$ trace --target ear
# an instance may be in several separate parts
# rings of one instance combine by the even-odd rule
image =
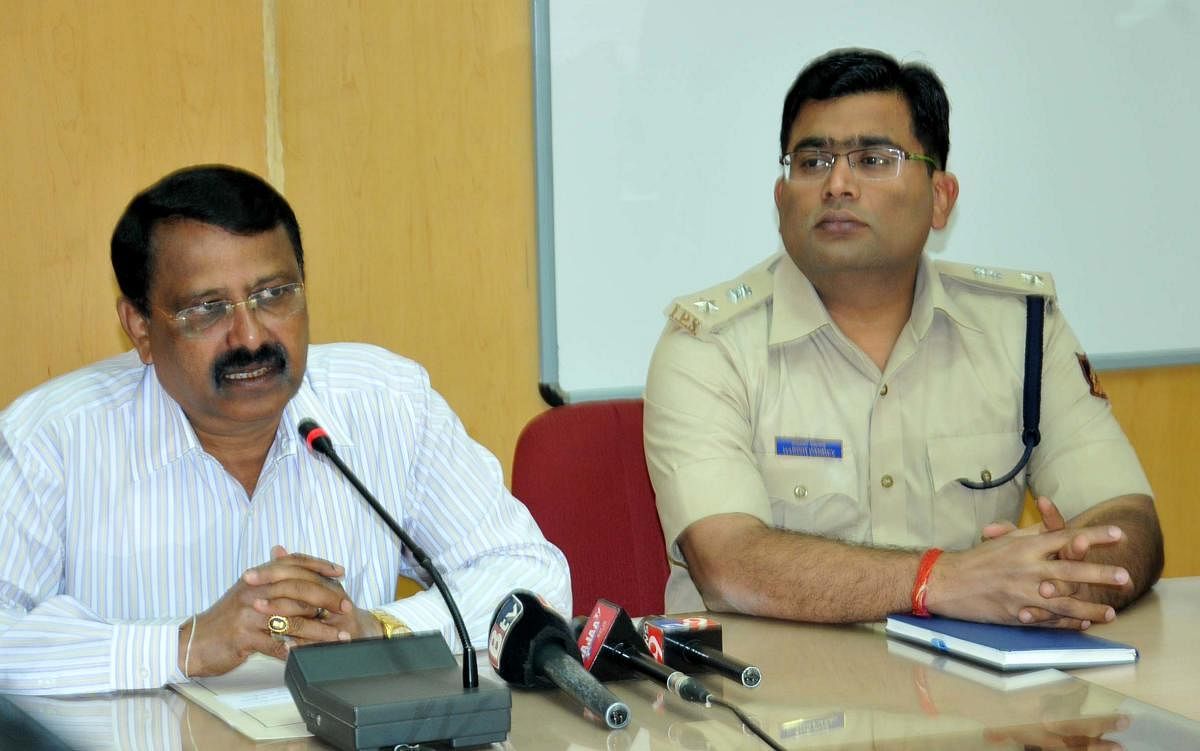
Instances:
[[[780,210],[782,193],[784,186],[784,180],[782,176],[775,181],[774,188],[774,199],[777,210],[777,212]]]
[[[932,177],[934,196],[933,212],[931,225],[933,229],[942,229],[947,225],[949,218],[957,199],[959,191],[959,185],[957,179],[952,173],[943,171],[935,171]]]
[[[152,364],[153,360],[150,342],[149,321],[148,317],[141,313],[133,302],[122,296],[117,303],[117,311],[122,327],[139,354],[141,361],[147,365]]]

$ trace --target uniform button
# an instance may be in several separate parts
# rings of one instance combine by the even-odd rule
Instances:
[[[793,490],[794,496],[799,499],[806,497],[807,493],[807,488],[802,485],[796,485]]]
[[[992,480],[992,475],[988,469],[983,469],[980,474],[981,481],[984,483],[990,483]]]
[[[889,474],[884,474],[881,479],[881,485],[885,488],[889,488],[893,486],[894,482],[893,477]]]
[[[880,388],[879,395],[882,396],[886,396],[888,393],[888,388],[887,384],[885,384]]]

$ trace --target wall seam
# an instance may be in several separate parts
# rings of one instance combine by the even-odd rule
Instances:
[[[280,100],[280,83],[277,41],[277,0],[263,0],[262,6],[263,16],[263,54],[264,58],[265,128],[267,179],[280,193],[285,193],[285,177]]]

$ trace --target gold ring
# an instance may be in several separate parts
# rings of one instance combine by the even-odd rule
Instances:
[[[322,620],[326,616],[328,612],[325,608],[318,606],[316,610],[314,618],[317,620]]]
[[[267,622],[267,627],[270,632],[277,635],[287,635],[290,625],[289,620],[286,616],[276,615],[271,615]]]

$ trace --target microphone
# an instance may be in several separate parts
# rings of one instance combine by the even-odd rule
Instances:
[[[690,702],[707,704],[713,696],[712,692],[696,680],[677,670],[670,669],[647,656],[647,647],[638,635],[631,619],[620,607],[605,599],[599,599],[591,614],[583,624],[578,643],[585,668],[599,680],[618,680],[641,674],[664,685],[671,692]]]
[[[497,607],[493,617],[488,646],[490,664],[505,682],[525,688],[556,686],[603,720],[609,728],[618,729],[626,726],[630,718],[630,709],[582,667],[580,653],[567,622],[549,607],[543,599],[531,592],[518,589],[509,594]]]
[[[676,619],[663,616],[649,616],[642,620],[639,631],[647,646],[650,656],[657,661],[675,669],[718,673],[749,688],[757,687],[761,681],[760,669],[729,657],[721,651],[722,633],[720,624],[715,620],[705,617],[695,617]]]
[[[446,604],[463,647],[463,688],[478,688],[478,670],[476,653],[458,608],[438,569],[433,564],[428,554],[410,537],[362,484],[357,477],[336,453],[326,431],[310,418],[303,418],[298,425],[298,431],[310,449],[327,457],[355,488],[430,576]]]
[[[399,526],[336,453],[326,431],[309,418],[301,420],[297,429],[311,450],[328,458],[428,573],[445,602],[463,647],[461,686],[455,673],[458,667],[443,636],[434,630],[396,639],[361,639],[348,642],[307,645],[290,649],[284,679],[311,733],[342,749],[448,742],[451,747],[482,745],[505,740],[511,725],[511,693],[507,687],[489,681],[480,687],[476,654],[454,597],[428,554]]]

